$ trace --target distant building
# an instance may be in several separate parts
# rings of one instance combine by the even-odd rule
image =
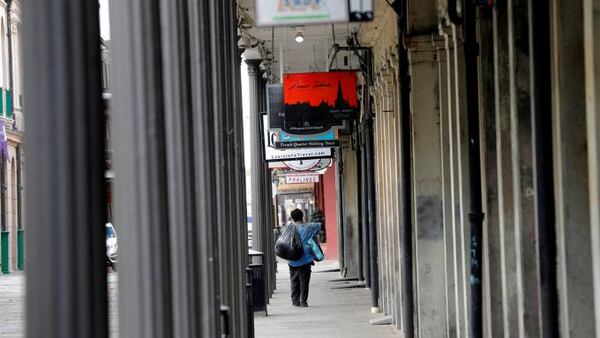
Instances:
[[[24,248],[24,230],[26,226],[23,216],[24,204],[23,188],[24,184],[24,170],[25,164],[23,148],[23,136],[25,128],[23,115],[22,58],[21,38],[22,34],[21,21],[21,2],[0,0],[0,129],[0,187],[0,227],[1,231],[0,252],[0,263],[2,272],[7,273],[12,270],[23,270],[25,265]]]

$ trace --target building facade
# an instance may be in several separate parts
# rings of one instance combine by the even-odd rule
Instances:
[[[8,0],[0,2],[0,119],[4,130],[2,134],[6,145],[2,155],[1,174],[2,189],[0,193],[0,220],[2,232],[0,247],[2,272],[6,273],[16,270],[23,270],[25,265],[24,250],[24,216],[23,196],[24,178],[23,171],[25,166],[23,141],[24,129],[22,83],[21,1]]]

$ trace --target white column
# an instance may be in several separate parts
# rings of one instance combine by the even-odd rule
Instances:
[[[415,217],[414,229],[416,286],[417,290],[416,305],[418,320],[418,332],[420,337],[441,337],[446,335],[445,290],[445,256],[443,218],[443,201],[441,148],[439,79],[436,48],[431,39],[438,39],[429,35],[411,37],[407,43],[411,68],[411,104],[413,120],[413,169],[414,177],[413,186]]]

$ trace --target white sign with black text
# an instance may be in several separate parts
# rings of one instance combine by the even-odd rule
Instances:
[[[280,141],[277,139],[277,129],[272,130],[268,128],[268,118],[265,114],[263,117],[264,134],[265,156],[266,161],[279,161],[299,159],[306,158],[304,159],[313,158],[327,158],[332,156],[332,148],[325,147],[313,148],[275,149],[275,142]]]
[[[321,176],[317,173],[291,173],[285,175],[286,183],[287,184],[313,183],[318,183],[319,181],[319,176]]]
[[[256,26],[300,25],[309,24],[318,24],[342,22],[348,22],[349,18],[348,0],[304,0],[300,1],[286,0],[255,0],[256,20]]]

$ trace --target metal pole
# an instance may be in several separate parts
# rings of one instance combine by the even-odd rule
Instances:
[[[250,117],[250,127],[251,149],[250,153],[251,161],[251,187],[252,209],[252,249],[259,251],[264,250],[263,237],[263,232],[264,221],[262,216],[263,212],[261,208],[263,196],[262,192],[263,188],[263,163],[261,159],[262,151],[262,127],[259,103],[260,81],[260,72],[259,68],[260,60],[246,59],[248,73],[249,77]]]
[[[470,306],[470,337],[479,338],[483,336],[482,271],[482,248],[483,244],[482,227],[484,216],[482,209],[482,202],[480,148],[479,121],[479,88],[478,61],[479,47],[477,41],[476,13],[477,7],[467,1],[463,1],[464,17],[464,24],[463,28],[465,40],[464,44],[467,110],[469,155],[469,169],[470,207],[469,218],[471,229],[471,251]]]
[[[336,205],[337,209],[338,232],[339,254],[340,272],[345,278],[348,266],[346,261],[345,242],[347,238],[347,231],[345,227],[344,216],[344,195],[343,191],[344,187],[343,173],[344,167],[342,147],[338,147],[337,151],[336,171],[335,173],[337,189],[336,190],[336,197],[337,201]]]
[[[107,293],[105,259],[105,245],[104,138],[101,87],[98,0],[58,0],[54,1],[23,1],[24,52],[25,94],[28,98],[28,112],[25,116],[29,135],[26,145],[29,156],[27,175],[27,218],[29,225],[27,235],[28,268],[26,282],[26,336],[34,338],[108,337]]]
[[[368,289],[371,285],[370,266],[370,230],[368,206],[369,201],[368,200],[369,196],[368,192],[367,173],[368,169],[367,168],[366,134],[367,134],[365,120],[361,124],[361,167],[361,205],[362,213],[363,235],[363,264],[364,268],[365,284]],[[367,102],[368,93],[364,95],[365,102]],[[366,103],[364,107],[367,107]]]

